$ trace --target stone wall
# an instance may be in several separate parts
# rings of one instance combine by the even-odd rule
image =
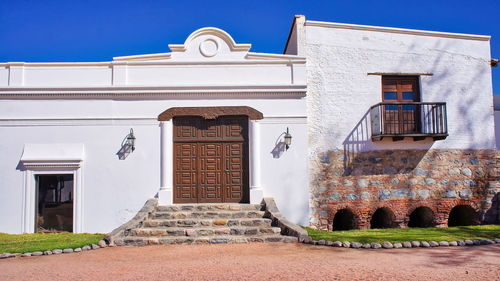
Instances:
[[[485,215],[490,218],[493,210],[492,200],[500,190],[496,183],[496,169],[495,150],[471,150],[449,149],[445,150],[431,149],[429,150],[380,150],[348,154],[343,150],[329,151],[319,155],[311,175],[311,208],[311,225],[319,229],[332,230],[332,223],[336,212],[347,207],[355,214],[358,229],[370,228],[370,218],[378,208],[386,207],[394,213],[395,225],[402,227],[408,226],[410,213],[418,207],[424,206],[429,208],[434,212],[436,226],[447,226],[449,214],[452,208],[458,205],[469,205],[477,212],[476,223],[484,222]]]

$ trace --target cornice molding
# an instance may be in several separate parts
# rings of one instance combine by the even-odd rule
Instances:
[[[260,53],[256,53],[250,52],[246,55],[248,59],[275,59],[273,60],[279,59],[284,60],[288,60],[295,63],[306,63],[306,59],[307,58],[294,55],[280,54]]]
[[[186,92],[178,92],[174,93],[170,92],[158,93],[150,93],[146,92],[142,93],[85,93],[77,92],[55,93],[30,93],[0,94],[0,100],[11,99],[122,99],[120,98],[129,99],[133,98],[140,99],[157,99],[175,97],[198,98],[208,98],[206,97],[215,98],[258,98],[281,97],[306,97],[306,91],[299,91],[297,92],[203,92],[205,93],[194,92],[190,93]]]
[[[174,96],[199,96],[201,97],[222,95],[227,97],[227,95],[242,96],[305,96],[307,90],[306,85],[280,85],[246,86],[229,85],[209,86],[202,86],[195,85],[191,86],[170,86],[172,87],[158,86],[145,87],[139,86],[115,86],[111,87],[59,88],[25,87],[8,87],[0,88],[0,99],[20,98],[39,97],[62,98],[66,97],[73,98],[81,97],[86,98],[90,98],[94,97],[103,98],[137,97],[142,98],[148,97],[155,98]]]
[[[137,55],[123,56],[113,57],[113,61],[122,62],[129,62],[147,60],[145,61],[154,59],[157,60],[161,60],[170,59],[171,57],[171,53],[169,52],[167,53],[146,54],[141,55]]]
[[[329,22],[315,21],[306,20],[306,26],[313,26],[331,28],[343,29],[360,30],[393,33],[403,34],[424,36],[449,38],[458,39],[474,40],[483,41],[490,41],[491,36],[484,35],[468,34],[457,33],[443,32],[431,31],[408,29],[400,28],[384,27],[365,25],[350,24]]]
[[[64,169],[71,169],[80,168],[81,166],[82,161],[80,160],[75,160],[53,161],[28,161],[24,160],[26,161],[21,161],[24,167],[25,168],[29,170],[36,169],[57,169],[55,168]]]
[[[69,67],[73,66],[82,67],[98,66],[103,67],[108,67],[116,65],[137,66],[141,66],[174,65],[191,65],[195,66],[206,65],[249,65],[272,64],[288,64],[292,63],[301,64],[306,64],[306,58],[287,55],[278,55],[261,53],[248,53],[247,58],[252,60],[234,60],[206,61],[155,61],[145,60],[123,61],[101,62],[32,62],[14,63],[12,62],[0,63],[0,67],[9,67],[13,66],[24,67]],[[152,55],[143,55],[146,56],[154,56]]]

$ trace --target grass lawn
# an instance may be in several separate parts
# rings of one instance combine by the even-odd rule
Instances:
[[[12,234],[0,233],[0,253],[22,253],[38,251],[43,251],[57,249],[74,248],[81,247],[85,245],[95,244],[104,238],[104,234],[92,234],[84,233],[80,234],[66,233],[46,233],[24,234],[18,234],[14,235]]]
[[[466,226],[443,228],[404,228],[382,229],[355,230],[343,231],[322,231],[304,227],[313,240],[345,241],[365,243],[381,243],[387,241],[394,243],[408,241],[449,241],[464,240],[468,239],[473,240],[491,239],[500,238],[500,225],[481,225],[477,226]]]

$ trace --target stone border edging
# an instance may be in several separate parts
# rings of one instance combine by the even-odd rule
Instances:
[[[100,240],[96,246],[96,244],[86,245],[85,246],[76,248],[56,249],[44,251],[39,251],[22,253],[6,253],[0,254],[0,259],[4,259],[8,258],[19,257],[42,256],[55,255],[57,254],[81,252],[91,250],[95,250],[100,248],[104,248],[108,247],[105,240]],[[115,245],[109,245],[109,247],[113,247]]]
[[[114,246],[115,244],[114,242],[116,238],[124,237],[127,232],[134,228],[141,227],[143,222],[147,220],[149,216],[155,209],[158,204],[158,198],[153,198],[146,201],[144,205],[133,218],[124,224],[123,224],[109,233],[105,235],[104,240],[110,245]]]
[[[310,236],[301,242],[305,244],[338,247],[360,249],[381,249],[414,248],[431,248],[438,247],[461,246],[476,246],[483,245],[500,244],[500,238],[492,240],[468,240],[446,241],[442,241],[438,242],[434,241],[413,241],[411,242],[407,241],[400,243],[392,243],[387,241],[382,243],[367,243],[363,244],[358,242],[354,242],[344,241],[345,242],[337,241],[315,240],[314,241]]]
[[[261,204],[264,208],[265,213],[264,217],[272,219],[272,223],[277,226],[281,228],[281,234],[291,236],[297,237],[299,242],[303,242],[310,238],[306,230],[295,224],[291,222],[282,215],[277,207],[275,202],[272,197],[264,197]]]
[[[96,244],[87,245],[73,249],[71,248],[50,250],[42,252],[41,251],[22,253],[6,253],[0,254],[0,259],[15,257],[39,256],[66,253],[80,252],[89,250],[93,250],[101,248],[110,247],[116,246],[114,242],[115,239],[122,236],[133,228],[140,227],[142,223],[146,220],[151,212],[157,207],[158,201],[155,197],[151,199],[147,200],[143,207],[139,211],[132,219],[127,222],[106,235],[103,239]]]

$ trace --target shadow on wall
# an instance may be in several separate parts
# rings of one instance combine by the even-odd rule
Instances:
[[[371,125],[368,110],[363,116],[346,138],[343,143],[344,153],[344,169],[343,176],[381,175],[384,174],[388,175],[393,174],[409,174],[415,169],[432,145],[432,142],[426,141],[420,141],[421,147],[417,150],[401,150],[397,155],[393,153],[393,142],[385,142],[381,145],[374,144],[371,139]],[[392,166],[382,165],[382,161],[386,163],[390,162]],[[380,147],[386,150],[373,150],[371,149]],[[369,154],[363,153],[372,150]]]
[[[500,192],[497,192],[495,196],[492,198],[491,203],[492,203],[491,208],[488,209],[485,214],[484,219],[485,223],[490,224],[500,224]]]
[[[270,153],[272,154],[273,158],[278,159],[279,159],[286,150],[286,145],[282,137],[283,137],[285,133],[284,132],[280,134],[276,140],[275,145],[275,146]]]
[[[117,155],[118,155],[119,160],[125,160],[129,155],[132,151],[132,146],[128,144],[122,144],[122,145],[119,150],[116,154]]]
[[[16,167],[16,170],[21,171],[25,171],[26,169],[23,164],[22,161],[19,161]]]
[[[448,129],[450,136],[460,137],[464,141],[474,144],[477,147],[486,147],[493,148],[496,144],[484,136],[485,132],[481,128],[476,125],[481,124],[488,124],[487,122],[493,120],[493,102],[490,107],[485,108],[482,103],[483,99],[478,99],[475,91],[487,91],[488,89],[484,86],[489,84],[483,80],[488,78],[484,71],[491,67],[490,63],[479,58],[469,55],[461,55],[445,52],[454,49],[454,41],[448,41],[444,42],[440,41],[435,44],[434,48],[428,49],[430,53],[439,53],[428,67],[428,72],[434,75],[420,78],[426,80],[426,85],[431,86],[438,84],[438,93],[434,87],[433,98],[429,99],[429,93],[428,89],[422,87],[424,83],[420,83],[420,91],[423,102],[440,102],[447,101],[448,114]],[[457,72],[456,65],[448,64],[449,60],[458,61],[462,61],[463,69],[467,69],[470,72],[464,73]],[[404,69],[408,64],[408,60],[404,58],[400,59],[398,68]],[[408,47],[408,52],[412,53],[416,51],[417,44],[413,43]],[[460,73],[460,77],[450,77],[454,73]],[[467,137],[460,135],[460,132],[467,132]],[[456,113],[449,110],[456,109]],[[416,41],[420,39],[413,39]],[[493,98],[491,95],[491,102]]]
[[[419,83],[422,102],[440,102],[447,101],[448,107],[448,129],[451,137],[455,138],[460,137],[462,142],[473,143],[475,147],[492,147],[493,145],[475,125],[491,121],[492,115],[481,103],[483,99],[477,99],[473,91],[482,89],[481,85],[484,84],[484,70],[482,65],[475,65],[475,71],[471,71],[471,76],[465,81],[457,81],[462,87],[453,83],[444,82],[457,79],[451,75],[457,71],[447,64],[451,54],[444,54],[441,50],[453,49],[452,42],[444,46],[439,41],[434,48],[428,51],[433,52],[439,52],[435,59],[424,72],[432,73],[432,76],[422,76]],[[344,153],[344,176],[357,175],[405,174],[413,170],[434,143],[428,139],[424,141],[412,142],[412,144],[418,144],[418,150],[412,150],[411,158],[403,157],[401,165],[391,168],[384,172],[382,166],[378,169],[372,169],[374,165],[382,161],[376,157],[369,159],[362,159],[361,152],[381,150],[393,150],[399,147],[406,149],[399,144],[391,141],[385,141],[371,142],[371,128],[370,111],[368,107],[366,112],[345,139],[343,143]],[[394,70],[411,73],[416,71],[412,67],[412,61],[419,60],[419,55],[413,57],[403,57],[394,65]],[[416,48],[420,44],[414,43],[408,46],[408,53],[417,52]],[[465,65],[472,57],[455,55],[459,59],[463,59]],[[389,72],[393,69],[383,69]]]

